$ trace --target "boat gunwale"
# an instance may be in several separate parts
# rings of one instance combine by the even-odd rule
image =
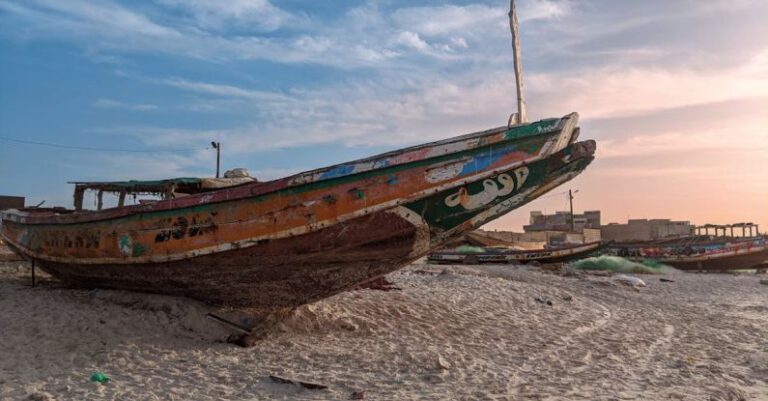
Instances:
[[[176,199],[162,200],[148,204],[141,204],[91,211],[70,212],[65,214],[51,212],[45,213],[33,213],[12,209],[0,212],[0,219],[19,224],[34,225],[66,225],[90,223],[146,213],[185,209],[200,206],[260,196],[286,189],[291,189],[314,184],[333,181],[388,168],[397,168],[459,154],[474,151],[482,147],[514,141],[520,138],[512,138],[433,156],[415,160],[378,167],[339,176],[300,182],[301,178],[306,178],[344,166],[366,163],[417,150],[455,143],[496,134],[518,127],[523,127],[557,120],[557,125],[551,129],[532,135],[528,135],[521,138],[559,132],[562,140],[562,131],[572,122],[571,132],[567,135],[570,141],[578,123],[578,113],[573,112],[559,118],[543,119],[535,122],[504,127],[504,126],[400,149],[368,157],[304,172],[265,182],[254,182],[191,195]],[[540,154],[519,163],[529,163],[563,150],[557,149],[544,155]]]

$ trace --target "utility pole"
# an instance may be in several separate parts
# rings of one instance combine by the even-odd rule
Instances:
[[[214,149],[216,149],[217,153],[216,162],[216,178],[220,178],[220,156],[221,146],[220,142],[213,142],[212,140],[211,144]]]
[[[514,71],[516,80],[516,87],[518,108],[517,119],[513,122],[510,118],[509,126],[513,123],[520,124],[527,122],[526,103],[524,99],[524,88],[522,72],[522,66],[521,47],[518,26],[518,19],[515,4],[515,0],[510,0],[510,11],[508,12],[512,40]]]

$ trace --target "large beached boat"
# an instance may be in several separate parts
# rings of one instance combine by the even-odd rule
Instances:
[[[443,244],[534,199],[581,173],[593,159],[595,141],[575,142],[579,131],[577,114],[527,123],[523,96],[519,40],[514,0],[510,2],[518,109],[506,126],[404,149],[263,183],[242,177],[225,180],[186,178],[146,182],[75,183],[75,210],[39,209],[10,210],[1,215],[1,234],[11,248],[59,279],[79,285],[184,295],[215,304],[252,307],[269,311],[295,307],[359,286],[402,267]],[[125,206],[126,196],[146,192],[161,194],[161,201]],[[84,192],[97,190],[98,211],[82,210]],[[102,196],[106,191],[119,194],[118,207],[103,209]]]
[[[97,210],[28,209],[3,212],[1,235],[12,249],[34,261],[39,267],[65,282],[92,287],[106,287],[189,296],[212,303],[271,309],[292,307],[330,296],[400,268],[452,238],[472,230],[532,200],[579,174],[591,162],[595,148],[594,141],[576,142],[578,116],[574,113],[564,117],[495,129],[404,149],[267,182],[236,182],[233,187],[218,188],[195,178],[151,182],[79,183],[76,187],[76,199],[89,189],[118,192],[121,200],[135,192],[163,192],[163,201]]]

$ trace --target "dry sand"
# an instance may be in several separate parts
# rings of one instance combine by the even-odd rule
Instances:
[[[303,307],[253,348],[244,349],[223,342],[229,332],[203,317],[210,308],[188,299],[105,290],[63,289],[56,280],[46,279],[37,288],[29,288],[29,270],[10,263],[0,273],[0,400],[38,399],[43,400],[254,400],[275,399],[344,400],[360,390],[366,400],[456,399],[543,400],[768,400],[768,286],[758,284],[761,276],[669,273],[663,276],[676,282],[659,282],[659,276],[642,276],[648,286],[635,291],[610,277],[562,277],[531,268],[500,266],[477,267],[413,265],[388,277],[401,291],[359,290]],[[269,375],[329,385],[327,390],[312,390],[271,381]],[[112,380],[104,385],[88,380],[94,371],[103,371]]]

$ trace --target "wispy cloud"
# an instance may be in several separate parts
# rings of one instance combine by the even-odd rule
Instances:
[[[158,109],[158,106],[153,104],[141,104],[127,103],[105,98],[100,98],[92,104],[93,107],[109,109],[121,109],[135,111],[153,111]]]
[[[212,0],[159,0],[160,4],[181,10],[193,17],[198,27],[208,30],[221,31],[229,31],[233,29],[249,32],[269,32],[284,28],[293,29],[306,28],[310,21],[305,15],[291,13],[272,4],[267,0],[231,0],[224,2]]]
[[[210,95],[219,96],[240,98],[254,100],[277,101],[283,101],[292,100],[288,97],[274,92],[261,91],[241,88],[236,86],[192,81],[176,78],[171,78],[161,81],[165,84],[182,89]]]

